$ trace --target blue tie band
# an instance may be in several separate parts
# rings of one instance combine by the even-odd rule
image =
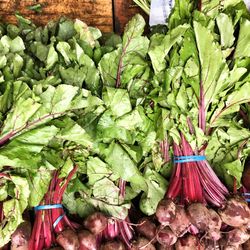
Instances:
[[[206,160],[206,157],[202,155],[192,155],[188,156],[175,156],[174,159],[174,163],[179,163],[194,162],[202,161]]]
[[[62,208],[63,210],[63,208],[62,204],[53,204],[51,205],[40,205],[35,207],[34,210],[37,211],[44,210],[57,209]],[[66,215],[64,214],[63,214],[57,218],[53,224],[53,227],[54,229],[63,218]]]
[[[246,201],[246,202],[250,203],[250,194],[250,193],[244,193],[241,195],[245,196],[245,199]],[[249,197],[249,198],[246,198],[247,197]]]
[[[33,209],[35,209],[35,211],[44,210],[55,209],[59,208],[63,208],[62,204],[54,204],[52,205],[43,205],[37,206]]]

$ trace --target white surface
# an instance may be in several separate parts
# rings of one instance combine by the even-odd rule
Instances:
[[[244,0],[245,3],[249,11],[250,11],[250,0]]]
[[[150,26],[156,25],[159,24],[165,24],[168,17],[174,5],[174,0],[151,0],[150,14],[150,18],[149,22]]]

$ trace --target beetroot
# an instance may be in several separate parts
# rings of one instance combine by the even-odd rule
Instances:
[[[138,222],[137,231],[140,235],[145,237],[150,240],[152,240],[155,238],[157,229],[155,224],[148,218],[145,217],[145,218],[140,219]],[[154,240],[155,242],[156,240],[156,239]]]
[[[156,216],[158,220],[163,226],[167,226],[174,221],[175,217],[176,210],[176,206],[174,202],[172,200],[168,199],[164,199],[159,202],[159,203],[156,210]]]
[[[189,205],[187,209],[187,213],[190,219],[191,223],[201,231],[205,231],[208,229],[208,225],[210,220],[210,215],[209,211],[204,204],[200,203],[194,203],[190,205]]]
[[[57,236],[56,240],[58,244],[66,250],[78,250],[80,246],[77,234],[72,230],[71,229],[67,229],[65,230]]]
[[[183,207],[181,206],[177,206],[176,209],[176,213],[174,221],[169,225],[169,226],[176,236],[180,237],[186,233],[190,225],[190,221]]]
[[[24,250],[28,250],[28,242],[30,238],[31,234],[31,223],[26,221],[19,225],[15,232],[12,234],[11,239],[11,250],[17,250],[15,249]]]
[[[177,240],[177,236],[169,229],[171,228],[166,227],[158,231],[157,236],[157,240],[160,244],[164,246],[169,247],[175,244]]]
[[[242,250],[242,246],[226,246],[222,249],[225,250]]]
[[[100,212],[96,212],[88,216],[84,222],[84,226],[95,235],[100,233],[106,228],[108,221],[107,217]]]
[[[139,239],[132,244],[131,250],[156,250],[155,246],[151,243],[150,242],[148,239],[141,237]]]
[[[109,241],[111,242],[107,242],[101,246],[101,250],[126,250],[125,246],[124,245],[121,241]]]
[[[95,235],[94,235],[90,232],[86,230],[83,230],[78,233],[78,237],[80,245],[80,250],[96,250],[97,248],[97,241]]]
[[[174,246],[167,247],[162,245],[158,243],[157,246],[157,250],[174,250],[175,249]]]
[[[227,202],[225,209],[221,211],[219,211],[219,214],[221,218],[224,223],[233,227],[241,227],[248,224],[250,219],[250,210],[246,202],[240,197],[236,197],[229,199]]]
[[[250,237],[250,235],[245,228],[235,228],[227,233],[226,237],[226,241],[227,245],[232,246],[237,246],[242,244],[248,241]]]
[[[219,250],[220,248],[219,242],[217,241],[213,241],[215,240],[207,239],[209,240],[205,240],[204,245],[205,245],[205,249],[208,250],[213,250],[217,249]]]
[[[200,243],[198,238],[192,235],[188,235],[188,236],[178,239],[178,240],[175,246],[176,250],[204,250],[205,248],[205,246],[204,245]]]
[[[250,240],[246,241],[243,245],[243,250],[249,250],[250,248]]]
[[[216,213],[213,209],[209,209],[210,216],[210,220],[208,224],[207,238],[208,238],[214,241],[218,241],[221,237],[221,233],[220,230],[222,225],[222,221],[220,217],[217,212]]]

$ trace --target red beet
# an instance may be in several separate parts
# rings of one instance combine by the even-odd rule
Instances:
[[[156,233],[157,229],[155,224],[148,218],[145,217],[145,218],[140,219],[136,228],[138,233],[142,236],[143,236],[150,240],[154,239],[156,235]],[[156,239],[154,241],[155,243]]]
[[[208,225],[210,220],[210,215],[209,211],[204,204],[200,203],[194,203],[190,205],[189,205],[187,209],[187,213],[190,219],[191,223],[201,231],[205,231],[208,229]]]
[[[248,241],[250,237],[250,235],[245,228],[235,228],[227,233],[226,237],[226,241],[227,245],[232,246],[238,246]]]
[[[11,250],[17,250],[15,249],[22,250],[28,250],[28,242],[30,238],[31,234],[31,223],[26,221],[19,225],[15,232],[12,234],[11,239]]]
[[[173,246],[167,247],[159,244],[158,242],[157,246],[157,250],[173,250],[176,248]]]
[[[216,213],[213,209],[209,209],[210,216],[210,220],[208,224],[207,237],[208,238],[214,241],[218,241],[221,237],[221,233],[220,230],[222,225],[222,221],[220,217],[217,212]]]
[[[176,210],[176,206],[172,200],[168,199],[164,199],[159,202],[159,203],[156,210],[156,216],[158,220],[163,226],[167,226],[174,221],[175,217]]]
[[[169,247],[175,244],[178,238],[177,237],[171,230],[170,228],[166,227],[158,231],[157,236],[157,240],[160,244],[164,246]]]
[[[243,244],[243,250],[249,250],[250,248],[250,240],[249,240]]]
[[[74,231],[70,229],[67,229],[65,230],[57,236],[56,240],[59,245],[66,250],[78,250],[80,246],[78,238],[78,236]]]
[[[133,242],[131,249],[132,250],[156,250],[155,246],[151,243],[150,242],[148,239],[141,237],[136,240],[138,241]]]
[[[100,233],[106,228],[108,221],[107,217],[101,213],[100,212],[96,212],[89,216],[88,216],[84,222],[84,226],[95,235]]]
[[[236,197],[229,199],[227,202],[225,209],[221,211],[219,211],[219,214],[221,218],[224,223],[233,227],[240,227],[244,226],[248,224],[250,219],[250,210],[247,203],[240,197]]]
[[[205,246],[204,245],[200,243],[198,238],[192,235],[188,235],[188,236],[178,239],[178,240],[175,246],[176,250],[205,250]]]
[[[107,242],[101,246],[101,250],[126,250],[126,248],[122,242],[120,241],[109,241],[111,242]]]
[[[94,235],[90,232],[86,230],[83,230],[78,233],[78,237],[80,245],[80,250],[96,250],[97,248],[97,241],[95,235]]]
[[[177,206],[176,209],[175,219],[174,220],[169,226],[176,236],[180,237],[186,233],[190,225],[190,221],[183,207],[181,206]]]
[[[242,250],[242,246],[226,246],[222,249],[225,250]]]

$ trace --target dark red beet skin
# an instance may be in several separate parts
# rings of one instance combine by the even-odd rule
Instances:
[[[19,225],[15,232],[12,234],[11,239],[11,249],[18,249],[18,248],[22,250],[27,249],[28,249],[28,242],[30,238],[31,234],[31,223],[26,221]]]
[[[184,237],[179,239],[178,240],[175,246],[175,249],[178,250],[205,250],[205,249],[204,245],[200,243],[198,238],[192,235],[188,235]]]
[[[90,232],[86,230],[81,230],[83,231],[78,232],[78,237],[80,245],[80,250],[97,250],[97,241],[95,235],[94,235]]]
[[[250,250],[250,240],[249,240],[243,244],[243,250]]]
[[[145,217],[145,218],[140,219],[136,228],[139,235],[143,236],[150,240],[155,239],[153,242],[157,241],[156,240],[156,230],[157,230],[156,226],[150,219]]]
[[[200,203],[194,203],[190,205],[189,205],[187,209],[187,213],[190,219],[191,223],[201,231],[205,231],[209,228],[208,227],[210,219],[210,215],[209,211],[204,204]]]
[[[156,250],[155,246],[151,243],[150,242],[148,239],[141,237],[136,240],[138,241],[133,242],[132,246],[130,250]]]
[[[66,250],[79,250],[80,245],[79,243],[78,236],[74,231],[70,229],[67,229],[65,230],[57,236],[56,240],[59,245]]]
[[[209,209],[210,216],[210,220],[208,224],[207,237],[209,239],[214,240],[212,241],[217,241],[221,238],[221,234],[220,230],[222,225],[222,221],[220,217],[217,212],[212,209]]]
[[[226,234],[226,241],[227,245],[237,246],[242,244],[248,241],[250,237],[250,235],[245,228],[235,228]]]
[[[109,241],[111,242],[107,242],[102,245],[100,250],[126,250],[126,248],[122,242],[118,241]]]
[[[169,225],[169,226],[173,232],[174,232],[176,236],[180,237],[186,233],[190,225],[190,221],[186,213],[184,208],[181,206],[177,206],[176,209],[176,213],[174,221]]]
[[[156,216],[158,220],[163,226],[167,226],[174,221],[175,217],[176,210],[176,206],[172,200],[168,199],[164,199],[159,202],[159,203],[156,210]]]
[[[241,198],[243,197],[235,197],[228,200],[226,206],[224,210],[219,211],[219,214],[221,218],[224,223],[233,227],[240,227],[245,226],[249,223],[250,217],[250,210],[247,203]]]
[[[170,228],[166,227],[158,231],[157,236],[157,240],[160,244],[164,246],[169,247],[175,244],[178,238],[177,237],[171,230]]]
[[[84,222],[84,226],[90,231],[94,234],[98,234],[102,232],[106,227],[108,222],[108,220],[106,216],[99,212],[96,212],[88,216]]]

